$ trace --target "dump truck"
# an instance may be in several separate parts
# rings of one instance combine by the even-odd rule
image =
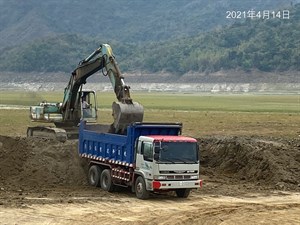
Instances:
[[[115,134],[107,132],[110,126],[99,124],[88,124],[82,120],[79,127],[79,156],[87,159],[89,164],[88,177],[89,184],[96,187],[100,187],[104,190],[110,192],[114,191],[116,186],[129,187],[135,193],[137,198],[141,199],[145,199],[149,198],[150,193],[159,193],[171,191],[175,191],[176,195],[181,198],[187,198],[191,190],[202,187],[202,181],[199,177],[199,148],[196,139],[181,135],[182,129],[182,123],[148,123],[136,122],[127,126],[126,134]]]

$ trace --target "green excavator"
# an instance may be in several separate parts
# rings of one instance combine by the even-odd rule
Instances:
[[[122,76],[114,55],[111,48],[108,44],[103,44],[86,58],[79,62],[78,66],[72,73],[67,86],[64,91],[64,97],[62,103],[53,103],[43,102],[36,106],[30,106],[30,117],[33,122],[52,123],[56,126],[38,126],[28,127],[27,132],[27,136],[52,138],[61,141],[78,138],[78,127],[80,120],[84,120],[88,123],[96,122],[97,118],[97,101],[95,91],[91,90],[84,90],[83,87],[86,82],[87,78],[101,70],[104,76],[108,76],[114,90],[117,100],[112,105],[112,109],[113,121],[108,132],[120,134],[126,133],[127,126],[134,122],[142,122],[144,113],[143,106],[136,102],[134,102],[130,96],[130,87],[126,85]]]

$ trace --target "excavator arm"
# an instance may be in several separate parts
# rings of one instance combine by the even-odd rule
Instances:
[[[103,44],[84,60],[80,61],[77,67],[72,73],[67,86],[64,91],[63,103],[51,103],[43,102],[36,106],[30,106],[30,118],[36,122],[53,122],[57,127],[40,126],[28,127],[27,132],[27,136],[57,137],[55,138],[62,141],[67,140],[67,137],[76,137],[78,134],[78,124],[82,118],[91,120],[92,121],[97,118],[96,109],[96,104],[94,114],[92,112],[90,116],[85,117],[84,112],[81,101],[83,97],[90,93],[96,94],[92,91],[82,91],[82,85],[86,83],[87,78],[101,70],[104,75],[109,77],[117,99],[112,105],[113,115],[113,122],[110,128],[110,132],[122,134],[126,133],[127,127],[130,124],[134,122],[142,122],[144,111],[142,105],[136,102],[133,102],[130,96],[129,87],[125,83],[110,46],[106,44]]]
[[[98,71],[104,68],[104,59],[101,55],[93,60],[84,61],[84,60],[80,61],[76,69],[72,73],[70,79],[66,88],[64,92],[64,97],[61,108],[61,112],[63,116],[63,123],[67,123],[68,121],[77,123],[80,118],[78,118],[78,105],[81,95],[80,97],[78,93],[82,85],[86,83],[87,78],[94,74]],[[95,50],[100,52],[101,48]]]
[[[128,125],[133,122],[142,122],[144,111],[142,105],[136,102],[133,102],[130,96],[130,87],[125,84],[124,80],[114,56],[111,47],[107,44],[103,44],[86,58],[78,63],[78,67],[73,72],[67,87],[65,89],[64,98],[61,109],[64,121],[74,121],[77,114],[75,111],[79,96],[78,97],[78,92],[82,84],[86,84],[86,79],[101,69],[104,75],[109,77],[111,83],[118,101],[113,103],[112,108],[114,121],[112,125],[112,132],[117,133],[125,133]]]

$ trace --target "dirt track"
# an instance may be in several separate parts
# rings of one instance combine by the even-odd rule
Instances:
[[[204,187],[200,190],[192,192],[191,196],[184,200],[176,198],[173,194],[167,195],[152,196],[150,200],[144,201],[138,200],[128,189],[121,189],[114,193],[107,193],[101,190],[88,186],[86,180],[86,162],[77,157],[77,143],[69,141],[64,144],[47,140],[40,140],[25,138],[0,137],[0,224],[142,224],[196,224],[299,224],[300,206],[300,140],[292,140],[226,137],[209,137],[199,140],[201,148],[201,171]]]
[[[0,220],[1,224],[94,224],[299,224],[300,204],[300,196],[295,194],[281,196],[273,194],[272,196],[259,196],[256,194],[248,197],[238,198],[234,197],[201,195],[200,193],[194,193],[188,200],[179,200],[174,197],[167,197],[157,198],[146,201],[138,200],[132,196],[123,194],[111,195],[104,197],[99,197],[96,195],[94,200],[87,200],[83,203],[55,203],[51,204],[51,199],[48,199],[49,204],[34,204],[21,208],[0,208]],[[88,198],[79,196],[83,199]]]

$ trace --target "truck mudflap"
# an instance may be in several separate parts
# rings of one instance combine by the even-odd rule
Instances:
[[[196,180],[172,181],[161,181],[153,180],[152,183],[151,188],[152,186],[152,190],[164,190],[181,189],[185,188],[188,189],[194,189],[201,188],[202,186],[202,180]]]

